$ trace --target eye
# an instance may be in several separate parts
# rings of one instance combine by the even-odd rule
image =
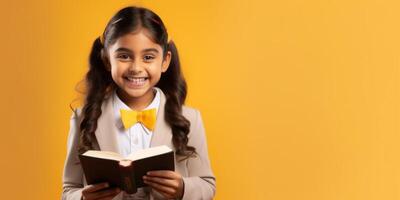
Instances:
[[[143,59],[145,60],[143,61],[150,61],[154,59],[155,57],[151,55],[145,55]]]
[[[117,58],[122,60],[126,60],[130,59],[130,56],[127,54],[121,54],[117,55]]]

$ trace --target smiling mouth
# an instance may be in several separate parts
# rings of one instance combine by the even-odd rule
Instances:
[[[148,79],[148,77],[124,77],[124,79],[129,83],[127,84],[131,85],[129,86],[134,88],[144,86]]]
[[[131,81],[136,81],[137,82],[144,81],[148,79],[148,77],[124,77],[126,80]]]

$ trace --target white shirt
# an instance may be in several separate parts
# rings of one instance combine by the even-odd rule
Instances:
[[[151,139],[153,134],[153,132],[149,130],[141,123],[137,123],[130,127],[129,129],[125,130],[121,119],[120,113],[120,109],[133,110],[123,102],[118,96],[115,89],[114,91],[113,98],[113,106],[116,126],[118,130],[117,136],[119,145],[119,150],[121,155],[126,156],[141,149],[149,148]],[[144,110],[156,108],[156,117],[158,112],[160,103],[160,89],[156,87],[153,87],[156,93],[154,98],[152,101]]]

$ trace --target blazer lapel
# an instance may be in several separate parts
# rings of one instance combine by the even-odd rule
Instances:
[[[100,116],[98,120],[98,125],[95,134],[101,151],[110,151],[114,152],[119,153],[118,143],[117,136],[117,128],[115,124],[115,120],[112,103],[112,96],[111,96],[106,99],[102,105],[102,113]]]
[[[159,109],[157,115],[155,129],[154,128],[152,139],[151,137],[150,147],[153,147],[162,145],[166,145],[173,149],[172,140],[172,131],[170,127],[165,120],[165,109],[166,97],[162,90],[158,88],[157,89],[160,93],[160,102]]]

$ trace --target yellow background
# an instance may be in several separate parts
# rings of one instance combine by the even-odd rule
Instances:
[[[10,1],[2,0],[0,4],[1,74],[0,82],[2,94],[1,102],[0,179],[1,199],[60,199],[61,179],[71,112],[68,105],[77,96],[74,88],[87,70],[87,59],[92,42],[103,30],[106,23],[117,10],[127,5],[139,5],[149,7],[161,16],[180,52],[183,69],[189,85],[188,104],[201,110],[206,129],[212,167],[217,178],[217,199],[332,200],[389,200],[400,199],[400,31],[400,2],[393,0],[339,0],[335,1],[301,0],[264,1],[260,0],[182,1],[53,1],[49,0],[27,1]]]

